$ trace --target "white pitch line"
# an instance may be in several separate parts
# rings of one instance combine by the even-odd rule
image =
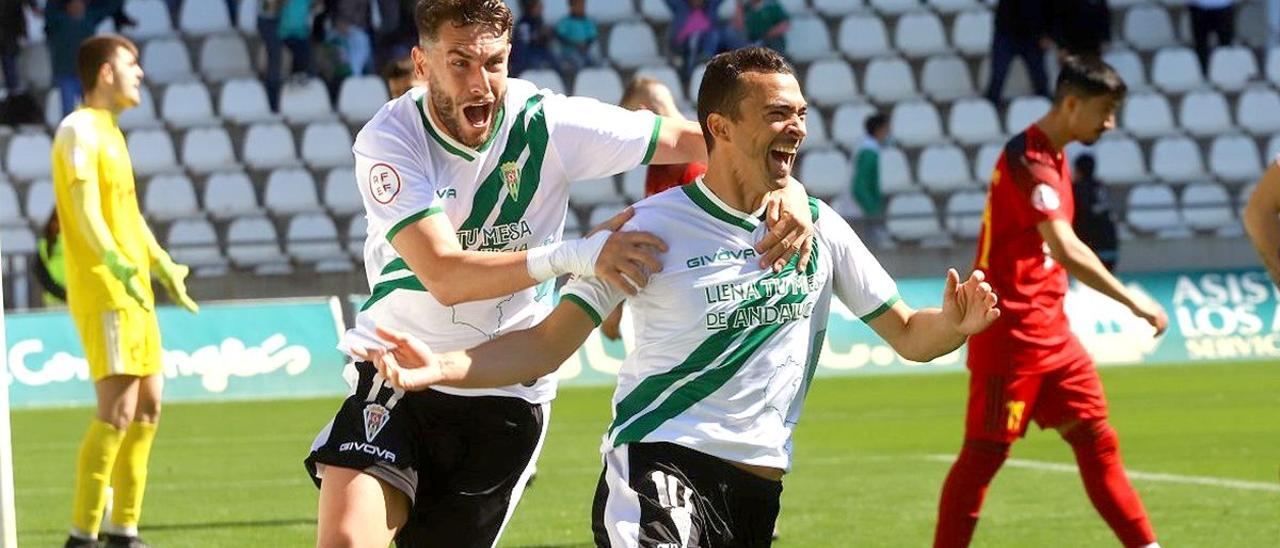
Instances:
[[[1139,480],[1209,486],[1245,490],[1271,492],[1280,493],[1280,484],[1221,478],[1205,476],[1195,476],[1161,473],[1144,472],[1127,469],[1126,472],[1129,478]],[[1078,474],[1077,465],[1020,459],[1008,459],[1003,466],[1035,470]],[[926,460],[949,463],[954,462],[955,455],[932,454],[923,456]]]

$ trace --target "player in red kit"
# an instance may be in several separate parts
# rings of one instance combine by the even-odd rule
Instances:
[[[987,273],[987,280],[1000,298],[1001,317],[989,329],[970,338],[967,365],[971,373],[963,447],[943,486],[934,546],[961,547],[969,545],[989,483],[1009,454],[1010,445],[1025,434],[1030,421],[1057,430],[1072,448],[1090,501],[1126,547],[1158,546],[1144,507],[1124,472],[1115,431],[1109,426],[1104,392],[1092,359],[1071,331],[1063,309],[1069,275],[1125,305],[1161,333],[1168,327],[1165,312],[1154,303],[1131,294],[1073,232],[1074,203],[1065,146],[1076,140],[1090,145],[1114,125],[1115,114],[1126,94],[1126,85],[1112,67],[1095,58],[1064,58],[1051,111],[1007,143],[991,179],[975,267]]]

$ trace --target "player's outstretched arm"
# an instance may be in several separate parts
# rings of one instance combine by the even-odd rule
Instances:
[[[539,378],[555,371],[585,341],[596,325],[582,308],[563,300],[546,319],[531,328],[510,332],[468,350],[436,354],[424,343],[410,335],[377,327],[377,333],[392,349],[351,349],[358,357],[372,362],[383,376],[395,387],[411,391],[422,390],[432,385],[444,385],[465,388],[486,388],[506,386]]]
[[[999,317],[1000,311],[995,306],[997,298],[991,288],[984,280],[984,273],[975,270],[962,285],[956,270],[950,269],[947,274],[942,307],[914,310],[900,300],[887,311],[869,322],[870,326],[903,357],[913,361],[926,362],[951,352],[958,348],[966,341],[968,336],[982,331]]]
[[[1168,324],[1167,316],[1162,307],[1148,299],[1141,298],[1131,294],[1125,286],[1111,274],[1092,250],[1078,238],[1069,222],[1061,219],[1053,219],[1040,222],[1036,227],[1049,248],[1052,259],[1062,264],[1068,273],[1090,287],[1123,304],[1131,310],[1133,314],[1147,321],[1156,331],[1157,337],[1164,332]]]
[[[1274,283],[1280,286],[1280,162],[1276,162],[1266,171],[1250,197],[1243,213],[1243,223],[1251,241]]]
[[[663,116],[661,120],[656,148],[650,163],[658,165],[671,164],[700,163],[705,164],[708,160],[706,145],[699,122]]]

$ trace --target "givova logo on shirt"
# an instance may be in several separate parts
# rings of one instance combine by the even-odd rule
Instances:
[[[743,261],[757,256],[756,251],[751,248],[747,248],[735,250],[721,248],[716,251],[707,255],[700,255],[686,259],[686,266],[689,268],[697,268],[724,262],[730,262]]]

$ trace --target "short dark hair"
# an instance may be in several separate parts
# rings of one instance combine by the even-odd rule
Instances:
[[[420,40],[425,39],[433,41],[438,39],[440,26],[446,22],[458,27],[462,27],[476,24],[488,27],[500,34],[510,37],[510,31],[514,24],[512,12],[503,0],[418,0],[415,10],[415,20]]]
[[[1075,175],[1088,179],[1092,179],[1094,175],[1096,166],[1096,161],[1093,155],[1089,154],[1082,154],[1074,160],[1074,166]]]
[[[793,67],[780,53],[766,47],[748,47],[719,54],[713,57],[708,64],[699,88],[697,100],[697,113],[708,151],[713,150],[714,138],[708,126],[708,119],[711,113],[719,113],[737,121],[740,115],[739,106],[747,92],[742,82],[742,75],[748,73],[781,74],[795,75]]]
[[[122,36],[114,34],[104,34],[91,37],[83,41],[80,45],[77,52],[77,73],[84,93],[88,93],[94,89],[97,84],[98,76],[101,66],[112,61],[120,49],[128,50],[136,56],[138,55],[138,49],[130,40]]]
[[[1127,93],[1127,87],[1123,79],[1115,69],[1096,56],[1082,56],[1068,55],[1061,60],[1059,73],[1055,87],[1054,104],[1059,103],[1069,95],[1087,99],[1103,95],[1108,95],[1122,100]]]
[[[888,125],[889,121],[888,116],[882,113],[873,113],[864,120],[864,128],[866,135],[873,136],[881,129]]]

